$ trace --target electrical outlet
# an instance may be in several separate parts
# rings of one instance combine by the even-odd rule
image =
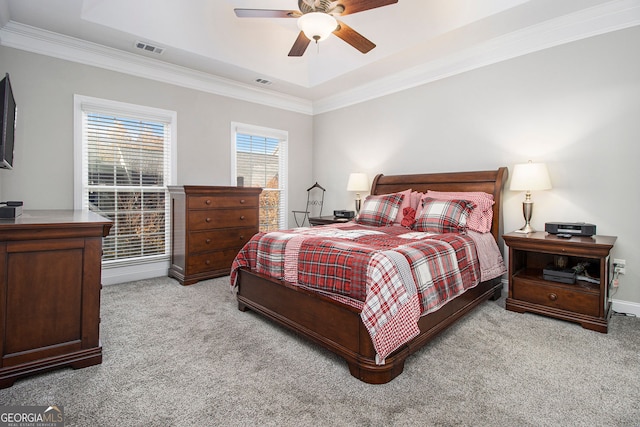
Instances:
[[[614,259],[613,262],[613,264],[615,264],[619,267],[625,267],[626,265],[626,260],[622,259]]]
[[[616,267],[615,270],[618,274],[624,275],[626,272],[626,268],[624,267]]]

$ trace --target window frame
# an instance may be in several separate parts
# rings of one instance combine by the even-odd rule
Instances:
[[[174,111],[75,94],[74,99],[74,210],[86,210],[84,203],[86,189],[88,185],[88,165],[84,161],[87,148],[84,143],[84,137],[85,113],[103,113],[122,117],[166,123],[169,127],[169,159],[168,164],[169,170],[166,174],[168,181],[164,183],[166,197],[169,198],[168,187],[177,181],[177,113]],[[101,262],[103,269],[112,269],[106,281],[103,277],[103,282],[118,283],[124,281],[153,277],[165,274],[168,268],[171,254],[171,211],[169,201],[167,204],[165,223],[165,254],[119,260],[110,260]]]
[[[279,140],[279,147],[281,154],[279,157],[279,179],[281,198],[279,226],[282,230],[288,228],[288,146],[289,141],[288,131],[236,122],[231,122],[231,171],[230,182],[237,186],[237,134],[245,134],[265,138],[271,138]]]

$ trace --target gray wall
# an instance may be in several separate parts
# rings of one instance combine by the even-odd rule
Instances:
[[[43,56],[0,46],[0,72],[10,72],[19,109],[15,170],[0,170],[0,199],[24,199],[27,209],[71,208],[73,204],[73,94],[80,94],[178,111],[178,184],[228,185],[230,180],[230,121],[289,130],[290,210],[304,208],[306,189],[316,180],[327,189],[324,212],[353,207],[353,195],[346,192],[348,172],[366,171],[371,179],[378,172],[389,174],[492,169],[532,160],[547,162],[554,189],[532,194],[535,205],[532,225],[543,230],[545,221],[584,221],[596,223],[599,234],[619,236],[613,255],[627,260],[627,271],[614,298],[640,305],[640,250],[637,245],[640,232],[634,221],[640,206],[638,195],[640,172],[636,165],[640,155],[640,28],[633,28],[557,47],[452,77],[347,108],[311,117]],[[521,211],[522,193],[508,191],[508,182],[504,196],[504,230],[518,229],[523,223]]]
[[[533,160],[548,163],[553,190],[534,193],[532,197],[535,204],[532,225],[542,231],[546,221],[583,221],[595,223],[599,234],[619,236],[613,254],[627,261],[627,275],[622,277],[615,299],[640,303],[640,228],[636,222],[640,206],[639,190],[640,175],[640,28],[636,27],[564,45],[462,74],[354,106],[316,116],[314,123],[314,178],[336,191],[327,192],[326,206],[330,209],[353,208],[353,195],[345,191],[349,172],[365,171],[371,179],[378,173],[390,174],[493,169]],[[523,193],[508,191],[508,181],[504,197],[504,231],[510,231],[523,226],[522,207]]]
[[[231,136],[230,125],[232,121],[289,131],[289,144],[290,210],[306,204],[306,189],[313,183],[311,154],[313,117],[163,83],[0,46],[0,72],[10,72],[12,85],[19,111],[14,170],[0,170],[0,195],[3,200],[23,200],[27,209],[73,209],[73,95],[77,94],[177,111],[178,121],[178,163],[177,184],[220,185],[236,185],[230,180]]]

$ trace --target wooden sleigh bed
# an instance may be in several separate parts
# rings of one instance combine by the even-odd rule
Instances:
[[[370,336],[362,321],[358,310],[315,292],[242,268],[238,271],[237,284],[237,294],[238,308],[242,311],[250,309],[267,317],[326,348],[346,360],[351,374],[366,383],[379,384],[388,382],[403,372],[405,359],[485,300],[500,298],[502,286],[500,277],[485,281],[461,294],[437,310],[421,317],[419,321],[420,334],[387,356],[384,364],[376,364],[376,353]],[[494,199],[491,233],[497,242],[500,235],[501,221],[501,192],[508,170],[503,167],[492,171],[399,175],[387,176],[378,174],[372,183],[371,194],[378,195],[399,192],[410,188],[416,191],[479,191],[492,194]]]

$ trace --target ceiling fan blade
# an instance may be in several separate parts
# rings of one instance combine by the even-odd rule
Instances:
[[[236,8],[234,11],[237,17],[244,18],[296,18],[301,15],[299,11],[289,10],[278,10],[256,9],[245,9]]]
[[[339,0],[338,3],[344,6],[344,11],[339,15],[342,16],[352,14],[385,6],[397,3],[399,0]]]
[[[307,48],[310,42],[310,40],[305,36],[304,32],[301,31],[298,36],[288,55],[288,56],[293,57],[299,57],[303,55]]]
[[[334,34],[364,54],[365,54],[377,46],[372,42],[342,22],[338,21],[338,28],[332,33]]]

